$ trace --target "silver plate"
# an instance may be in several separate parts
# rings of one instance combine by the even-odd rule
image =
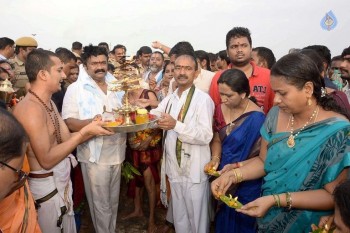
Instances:
[[[114,127],[108,127],[102,126],[105,128],[113,132],[118,133],[126,133],[135,132],[143,130],[150,128],[158,128],[157,122],[158,118],[157,116],[153,115],[154,119],[148,122],[143,124],[125,125],[121,125]]]

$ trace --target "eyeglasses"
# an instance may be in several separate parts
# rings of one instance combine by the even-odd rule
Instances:
[[[18,174],[18,178],[17,182],[20,182],[24,180],[28,177],[28,174],[25,172],[19,169],[20,170],[18,170],[7,164],[1,161],[0,160],[0,164],[1,164],[7,167],[12,170]]]

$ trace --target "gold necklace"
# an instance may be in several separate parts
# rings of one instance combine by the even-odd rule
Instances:
[[[229,135],[230,134],[232,130],[235,125],[235,122],[234,124],[232,120],[226,128],[226,135]],[[244,110],[241,115],[243,115],[247,110],[250,102],[248,98],[248,102]],[[236,119],[239,118],[238,116]],[[231,114],[231,111],[230,112]]]
[[[319,106],[317,106],[317,107],[313,112],[309,119],[299,131],[294,135],[293,136],[294,129],[293,131],[294,121],[294,117],[292,113],[290,120],[291,118],[290,135],[287,141],[287,145],[289,148],[293,148],[295,145],[295,139],[306,126],[309,125],[313,118],[316,120],[318,114],[319,108]]]

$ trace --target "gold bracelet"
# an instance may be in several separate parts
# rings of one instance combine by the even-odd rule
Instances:
[[[279,194],[273,194],[273,197],[275,201],[275,206],[280,207],[281,206]]]
[[[243,180],[243,176],[239,168],[234,168],[236,169],[233,169],[235,176],[236,174],[237,183],[241,183]]]
[[[238,169],[237,172],[239,176],[239,182],[242,182],[243,180],[243,176],[241,170],[242,169],[236,168]]]
[[[233,172],[236,180],[236,183],[240,183],[238,181],[238,177],[235,169],[232,169]]]
[[[292,208],[292,199],[291,194],[292,193],[288,192],[284,195],[286,195],[286,206],[288,209],[289,210],[293,209]]]
[[[272,194],[273,197],[275,202],[274,205],[278,207],[279,207],[276,195],[274,194]]]
[[[215,158],[217,158],[220,162],[221,158],[222,157],[216,155],[212,156],[211,160],[212,159]]]
[[[276,194],[278,202],[278,207],[281,207],[281,204],[279,194]]]

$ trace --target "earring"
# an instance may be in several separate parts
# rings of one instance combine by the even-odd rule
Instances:
[[[312,101],[311,98],[308,98],[307,101],[307,105],[310,106],[312,105]]]

